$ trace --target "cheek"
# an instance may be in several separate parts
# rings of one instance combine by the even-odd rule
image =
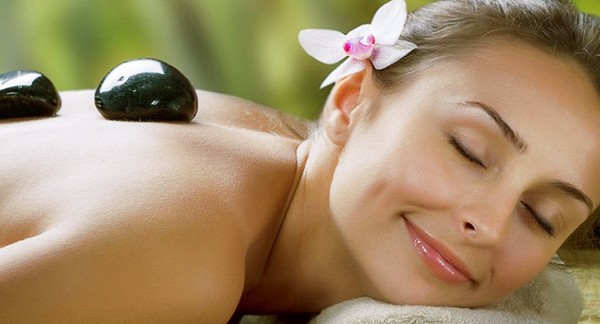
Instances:
[[[525,233],[515,233],[512,236],[507,238],[507,243],[501,251],[498,251],[499,255],[494,260],[494,274],[493,281],[488,289],[486,287],[486,292],[494,296],[488,297],[492,300],[508,295],[524,285],[542,271],[547,265],[558,247],[554,244],[548,244],[538,239],[533,238]],[[516,267],[520,271],[515,271]]]
[[[331,183],[329,200],[332,216],[337,224],[355,228],[363,234],[366,226],[385,226],[385,222],[396,218],[401,213],[415,208],[424,209],[434,209],[447,208],[458,201],[467,193],[468,185],[456,162],[456,157],[451,156],[450,146],[443,135],[439,130],[427,128],[428,123],[419,123],[415,122],[410,125],[404,125],[394,131],[387,130],[383,127],[371,129],[357,136],[351,138],[342,152]]]
[[[410,134],[402,136],[388,136],[356,138],[349,142],[342,152],[331,183],[329,201],[332,220],[348,248],[348,252],[360,267],[367,283],[375,287],[376,291],[388,290],[399,285],[406,285],[405,278],[409,278],[412,270],[407,267],[406,261],[412,252],[408,250],[411,244],[407,239],[399,215],[413,208],[433,208],[456,201],[456,195],[460,192],[456,187],[456,180],[447,157],[443,156],[441,145],[431,145],[432,139],[420,134]],[[404,276],[398,275],[402,272],[407,272]]]
[[[363,156],[348,156],[351,154],[345,154],[340,157],[340,162],[335,171],[330,189],[329,205],[331,214],[336,224],[343,227],[362,226],[364,221],[373,220],[381,212],[377,206],[381,204],[380,200],[382,199],[385,185],[381,180],[380,174],[384,171],[370,159]]]

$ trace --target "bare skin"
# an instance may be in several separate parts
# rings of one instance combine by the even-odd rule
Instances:
[[[600,193],[596,184],[600,181],[600,132],[599,95],[593,84],[577,65],[524,44],[497,39],[454,60],[436,61],[412,80],[382,93],[374,82],[369,68],[337,82],[325,106],[319,135],[310,137],[310,153],[301,179],[268,263],[263,283],[242,300],[242,309],[281,312],[318,311],[337,302],[365,295],[391,304],[478,307],[491,304],[510,294],[541,272],[564,241],[598,204]],[[496,121],[480,107],[469,103],[483,103],[496,110]],[[541,221],[554,225],[554,231],[549,235]],[[510,136],[508,129],[519,136],[520,142]]]
[[[102,119],[93,106],[93,92],[62,93],[63,107],[55,118],[2,121],[0,128],[1,168],[0,234],[0,317],[3,323],[67,322],[80,323],[89,321],[106,322],[225,322],[233,313],[244,290],[257,284],[287,207],[286,203],[296,180],[298,135],[306,130],[306,124],[257,105],[230,97],[201,92],[199,114],[193,123],[187,124],[113,122]]]
[[[3,122],[0,128],[0,186],[0,321],[8,323],[130,322],[135,323],[187,322],[224,323],[235,313],[272,313],[317,312],[333,304],[364,295],[390,303],[474,307],[493,303],[513,292],[542,271],[557,249],[599,203],[600,159],[600,116],[598,91],[577,65],[523,44],[499,40],[455,60],[439,61],[422,71],[419,77],[387,93],[376,86],[370,68],[337,81],[324,108],[320,131],[303,140],[309,124],[239,99],[203,93],[197,122],[188,124],[106,122],[94,110],[91,92],[67,93],[63,110],[57,118]]]

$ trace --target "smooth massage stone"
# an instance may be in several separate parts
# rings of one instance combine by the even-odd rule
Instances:
[[[61,102],[60,97],[54,85],[47,77],[40,73],[35,71],[24,71],[18,70],[0,74],[0,119],[13,118],[36,117],[54,116],[61,107]]]
[[[100,83],[95,94],[95,104],[100,113],[104,118],[112,120],[145,121],[177,121],[188,122],[192,120],[197,112],[197,96],[194,88],[190,82],[182,73],[172,66],[164,62],[154,59],[145,58],[125,62],[117,66],[106,75]]]

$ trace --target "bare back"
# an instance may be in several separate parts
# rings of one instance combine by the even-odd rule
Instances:
[[[244,289],[257,283],[285,211],[286,203],[296,176],[296,148],[307,125],[279,113],[228,97],[200,92],[200,112],[194,123],[186,124],[116,122],[103,120],[94,110],[91,91],[63,94],[63,108],[57,117],[22,121],[9,120],[0,123],[0,187],[0,318],[1,322],[76,322],[109,320],[166,322],[199,320],[223,322],[233,312]]]

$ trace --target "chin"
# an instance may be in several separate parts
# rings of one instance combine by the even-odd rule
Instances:
[[[478,308],[489,306],[499,302],[515,291],[509,291],[500,293],[497,291],[486,291],[474,289],[464,290],[466,289],[452,289],[428,286],[430,287],[414,287],[402,291],[402,293],[393,295],[374,297],[375,298],[391,304],[400,305],[419,305],[445,307]]]

